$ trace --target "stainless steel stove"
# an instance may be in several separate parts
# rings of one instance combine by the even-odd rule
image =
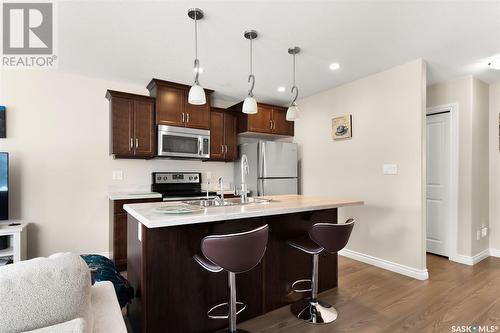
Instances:
[[[202,181],[201,177],[203,176],[198,172],[152,172],[152,181],[151,190],[162,194],[163,201],[173,201],[188,200],[207,199],[207,192],[202,192],[201,185]],[[208,192],[208,198],[212,199],[216,197],[217,193],[215,192]]]

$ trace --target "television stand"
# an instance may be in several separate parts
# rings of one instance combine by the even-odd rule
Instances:
[[[9,237],[8,241],[9,247],[6,249],[0,250],[0,259],[3,259],[7,257],[12,257],[14,263],[27,259],[27,235],[26,228],[28,224],[26,223],[20,223],[13,221],[6,221],[4,222],[0,222],[0,237],[5,236]],[[9,223],[13,223],[15,225],[9,225]]]

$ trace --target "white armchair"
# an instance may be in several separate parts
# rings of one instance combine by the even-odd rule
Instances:
[[[45,333],[127,333],[122,314],[111,282],[102,282],[91,285],[90,271],[87,265],[79,255],[68,253],[59,253],[46,258],[38,258],[0,267],[0,332],[6,333],[30,332]]]

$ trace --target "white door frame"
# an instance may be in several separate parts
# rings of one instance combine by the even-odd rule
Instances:
[[[446,233],[448,241],[447,248],[449,256],[449,260],[460,262],[457,258],[458,256],[457,246],[458,238],[458,193],[459,171],[459,103],[451,103],[428,108],[426,110],[426,115],[442,112],[450,112],[451,121],[450,142],[451,157],[450,172],[450,213],[449,225],[446,229]]]

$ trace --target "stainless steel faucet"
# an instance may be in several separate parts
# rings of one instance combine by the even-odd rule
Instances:
[[[223,181],[223,177],[219,177],[218,182],[219,182],[220,192],[220,200],[223,205],[224,202],[224,194]]]
[[[249,170],[248,159],[246,155],[247,154],[243,154],[241,158],[241,177],[242,181],[241,186],[241,200],[243,203],[247,201],[247,190],[246,175],[250,174],[249,173]]]

